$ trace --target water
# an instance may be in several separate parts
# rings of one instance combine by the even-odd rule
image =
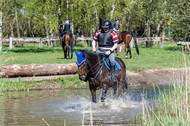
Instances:
[[[98,102],[97,104],[91,102],[91,92],[87,89],[79,89],[71,90],[73,89],[57,90],[41,90],[26,92],[7,92],[0,96],[0,125],[11,126],[44,126],[48,125],[53,126],[76,126],[89,125],[92,119],[96,125],[113,126],[119,126],[134,125],[132,120],[134,120],[136,116],[140,115],[142,104],[142,94],[145,94],[144,97],[145,98],[144,103],[150,107],[155,106],[152,99],[156,99],[159,94],[158,89],[154,90],[151,88],[144,90],[140,89],[136,90],[131,90],[127,91],[123,97],[119,99],[113,99],[111,94],[113,93],[109,90],[107,98],[105,103]],[[97,94],[98,101],[100,101],[101,93],[100,89]]]

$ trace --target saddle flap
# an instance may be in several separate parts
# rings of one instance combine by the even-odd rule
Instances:
[[[103,61],[105,65],[108,69],[109,70],[111,70],[110,66],[109,59],[105,59],[103,56]],[[121,68],[118,62],[115,60],[115,70],[121,70]]]

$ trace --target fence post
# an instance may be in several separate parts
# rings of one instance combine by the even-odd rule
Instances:
[[[53,48],[54,47],[56,46],[56,40],[54,40]]]
[[[0,52],[2,52],[2,39],[0,37]]]
[[[42,48],[43,42],[42,43],[42,38],[40,38],[39,44],[39,48]]]
[[[159,46],[161,48],[163,48],[163,40],[162,36],[160,37]]]
[[[12,49],[12,44],[13,38],[11,36],[9,39],[9,49]]]
[[[2,12],[0,10],[0,52],[2,52]]]

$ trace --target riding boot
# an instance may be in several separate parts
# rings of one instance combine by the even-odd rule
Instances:
[[[115,71],[115,66],[111,66],[110,80],[110,86],[112,86],[118,83],[117,82],[117,81],[115,77],[116,76]]]

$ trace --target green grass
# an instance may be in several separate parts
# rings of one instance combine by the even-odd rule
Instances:
[[[184,66],[183,61],[184,63],[182,48],[178,46],[177,45],[176,43],[170,44],[165,43],[163,48],[156,47],[158,46],[148,48],[143,45],[139,45],[140,56],[139,54],[138,56],[134,47],[132,49],[132,55],[133,55],[132,59],[125,59],[125,54],[120,54],[119,56],[125,63],[128,71],[139,71],[154,68],[165,68],[178,67],[182,67]],[[38,48],[38,44],[25,44],[25,46],[23,47],[16,47],[10,50],[6,47],[4,45],[3,50],[3,51],[0,55],[1,55],[0,59],[0,64],[3,65],[21,64],[25,65],[30,64],[55,64],[57,63],[62,64],[75,63],[76,61],[76,56],[74,52],[73,55],[73,59],[71,60],[64,59],[64,55],[60,46],[52,47],[43,46],[43,48]],[[91,50],[91,47],[87,47],[85,43],[78,42],[77,46],[74,47],[74,50],[80,50],[86,49]],[[186,60],[190,62],[190,55],[185,54],[186,56]]]
[[[86,82],[80,83],[82,82],[78,79],[79,77],[77,74],[76,76],[68,77],[62,77],[57,79],[41,81],[36,82],[34,81],[25,82],[21,80],[20,78],[18,82],[6,81],[0,80],[0,92],[9,91],[28,91],[33,89],[37,90],[35,89],[44,89],[43,85],[44,86],[49,84],[53,85],[57,85],[61,87],[59,88],[86,88],[88,87],[88,83]]]
[[[188,126],[190,125],[190,110],[189,106],[190,102],[190,92],[189,83],[184,83],[186,84],[182,84],[172,85],[169,91],[165,92],[160,92],[160,95],[156,101],[157,107],[155,110],[151,110],[151,112],[148,105],[146,105],[144,106],[145,110],[142,115],[141,120],[141,124],[145,126]]]

